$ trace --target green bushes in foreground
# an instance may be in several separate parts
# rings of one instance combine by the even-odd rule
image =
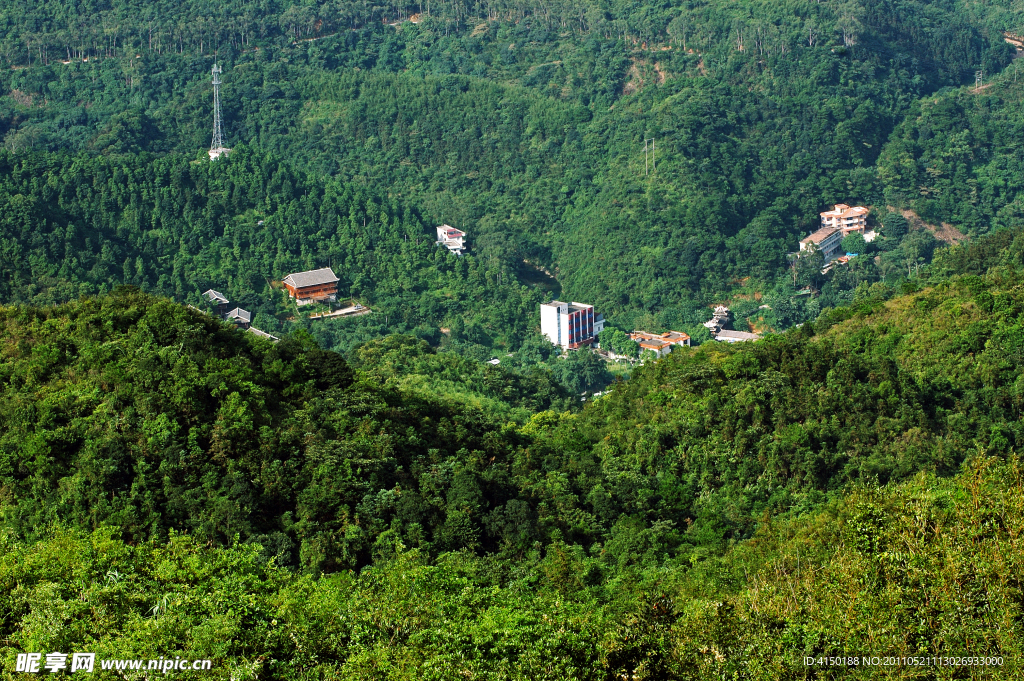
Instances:
[[[378,562],[360,573],[298,574],[267,560],[255,544],[211,548],[180,534],[165,541],[126,545],[107,527],[88,533],[54,528],[36,544],[4,537],[0,559],[0,658],[8,679],[16,651],[90,651],[102,658],[213,658],[213,672],[174,672],[183,678],[366,679],[631,679],[1010,678],[1018,669],[1022,639],[1024,475],[1018,459],[975,458],[952,480],[923,473],[903,485],[861,487],[814,514],[784,522],[766,522],[752,540],[738,544],[721,558],[695,564],[669,564],[610,573],[600,551],[588,552],[556,541],[517,562],[457,552],[431,559],[383,536],[375,546]],[[976,656],[1002,658],[1002,666],[945,668],[883,667],[804,667],[804,657],[837,656]]]

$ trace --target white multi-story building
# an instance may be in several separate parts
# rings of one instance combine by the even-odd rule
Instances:
[[[540,306],[542,332],[553,343],[565,349],[576,349],[584,345],[588,345],[595,340],[595,316],[593,306],[575,302],[569,303],[555,300]]]
[[[465,252],[464,240],[467,235],[463,232],[446,224],[436,227],[437,233],[437,244],[445,246],[453,253],[460,256]]]
[[[820,213],[821,229],[830,228],[842,230],[842,238],[854,232],[863,234],[866,230],[866,218],[869,212],[868,208],[861,206],[851,207],[845,204],[835,204],[833,210]]]

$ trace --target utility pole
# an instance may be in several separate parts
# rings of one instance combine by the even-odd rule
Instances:
[[[984,73],[983,69],[975,71],[975,88],[977,92],[982,86],[984,78]]]
[[[645,177],[651,170],[656,172],[655,151],[655,142],[654,138],[645,138]],[[650,142],[650,153],[648,157],[648,142]]]

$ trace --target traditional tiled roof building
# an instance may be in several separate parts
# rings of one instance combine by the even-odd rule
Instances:
[[[298,305],[303,305],[315,302],[336,301],[339,280],[331,268],[323,268],[315,270],[289,274],[282,280],[291,297],[295,298]]]
[[[239,307],[238,306],[224,315],[225,321],[231,322],[243,329],[248,329],[251,324],[251,314],[250,312]]]
[[[216,314],[222,316],[227,313],[230,303],[228,299],[221,293],[212,289],[208,289],[203,295],[208,301],[214,305]]]

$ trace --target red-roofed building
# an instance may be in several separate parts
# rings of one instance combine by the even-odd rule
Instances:
[[[690,338],[688,334],[682,332],[672,331],[661,334],[655,334],[642,331],[635,331],[629,335],[631,339],[638,343],[641,350],[650,350],[656,353],[659,358],[670,353],[675,346],[686,347],[690,347]]]

